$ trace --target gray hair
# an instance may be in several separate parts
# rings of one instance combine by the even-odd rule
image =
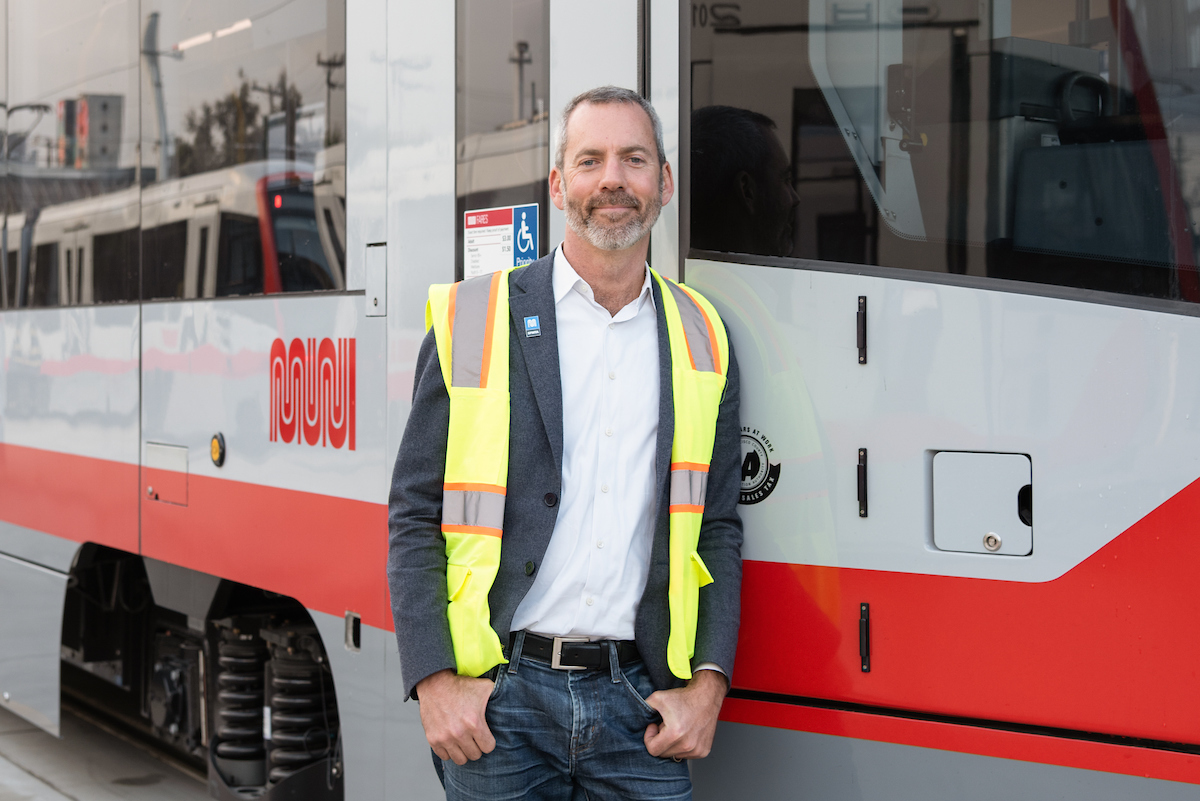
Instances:
[[[609,85],[587,90],[573,98],[565,107],[560,119],[557,132],[558,140],[555,161],[556,167],[561,171],[564,165],[568,123],[571,116],[578,106],[587,103],[598,105],[617,103],[634,104],[640,107],[648,116],[652,125],[660,169],[666,162],[661,121],[650,102],[635,91],[615,86]]]

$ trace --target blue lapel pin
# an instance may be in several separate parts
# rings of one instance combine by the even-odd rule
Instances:
[[[525,334],[527,338],[536,337],[540,337],[540,324],[539,317],[535,315],[536,316],[528,316],[524,318]]]

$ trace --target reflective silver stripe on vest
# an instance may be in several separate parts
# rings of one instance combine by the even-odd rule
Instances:
[[[452,340],[452,385],[458,387],[480,387],[488,308],[490,299],[492,276],[488,274],[460,282],[456,288]]]
[[[671,471],[670,492],[670,506],[683,505],[703,506],[705,502],[708,476],[708,472],[683,469],[677,469]]]
[[[695,301],[681,288],[673,282],[666,281],[676,301],[696,371],[715,372],[715,367],[711,341],[703,312]]]
[[[502,529],[506,496],[498,493],[470,490],[443,490],[443,505],[442,524],[454,526],[478,526],[498,529]]]

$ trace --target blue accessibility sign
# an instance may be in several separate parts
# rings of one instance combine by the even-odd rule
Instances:
[[[538,227],[538,217],[539,207],[537,203],[513,207],[513,242],[514,266],[523,266],[537,259]]]

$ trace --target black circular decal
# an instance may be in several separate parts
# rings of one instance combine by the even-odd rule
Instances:
[[[741,436],[742,463],[740,504],[754,504],[760,502],[769,496],[779,482],[780,464],[771,462],[773,450],[770,440],[757,429],[743,426]]]

